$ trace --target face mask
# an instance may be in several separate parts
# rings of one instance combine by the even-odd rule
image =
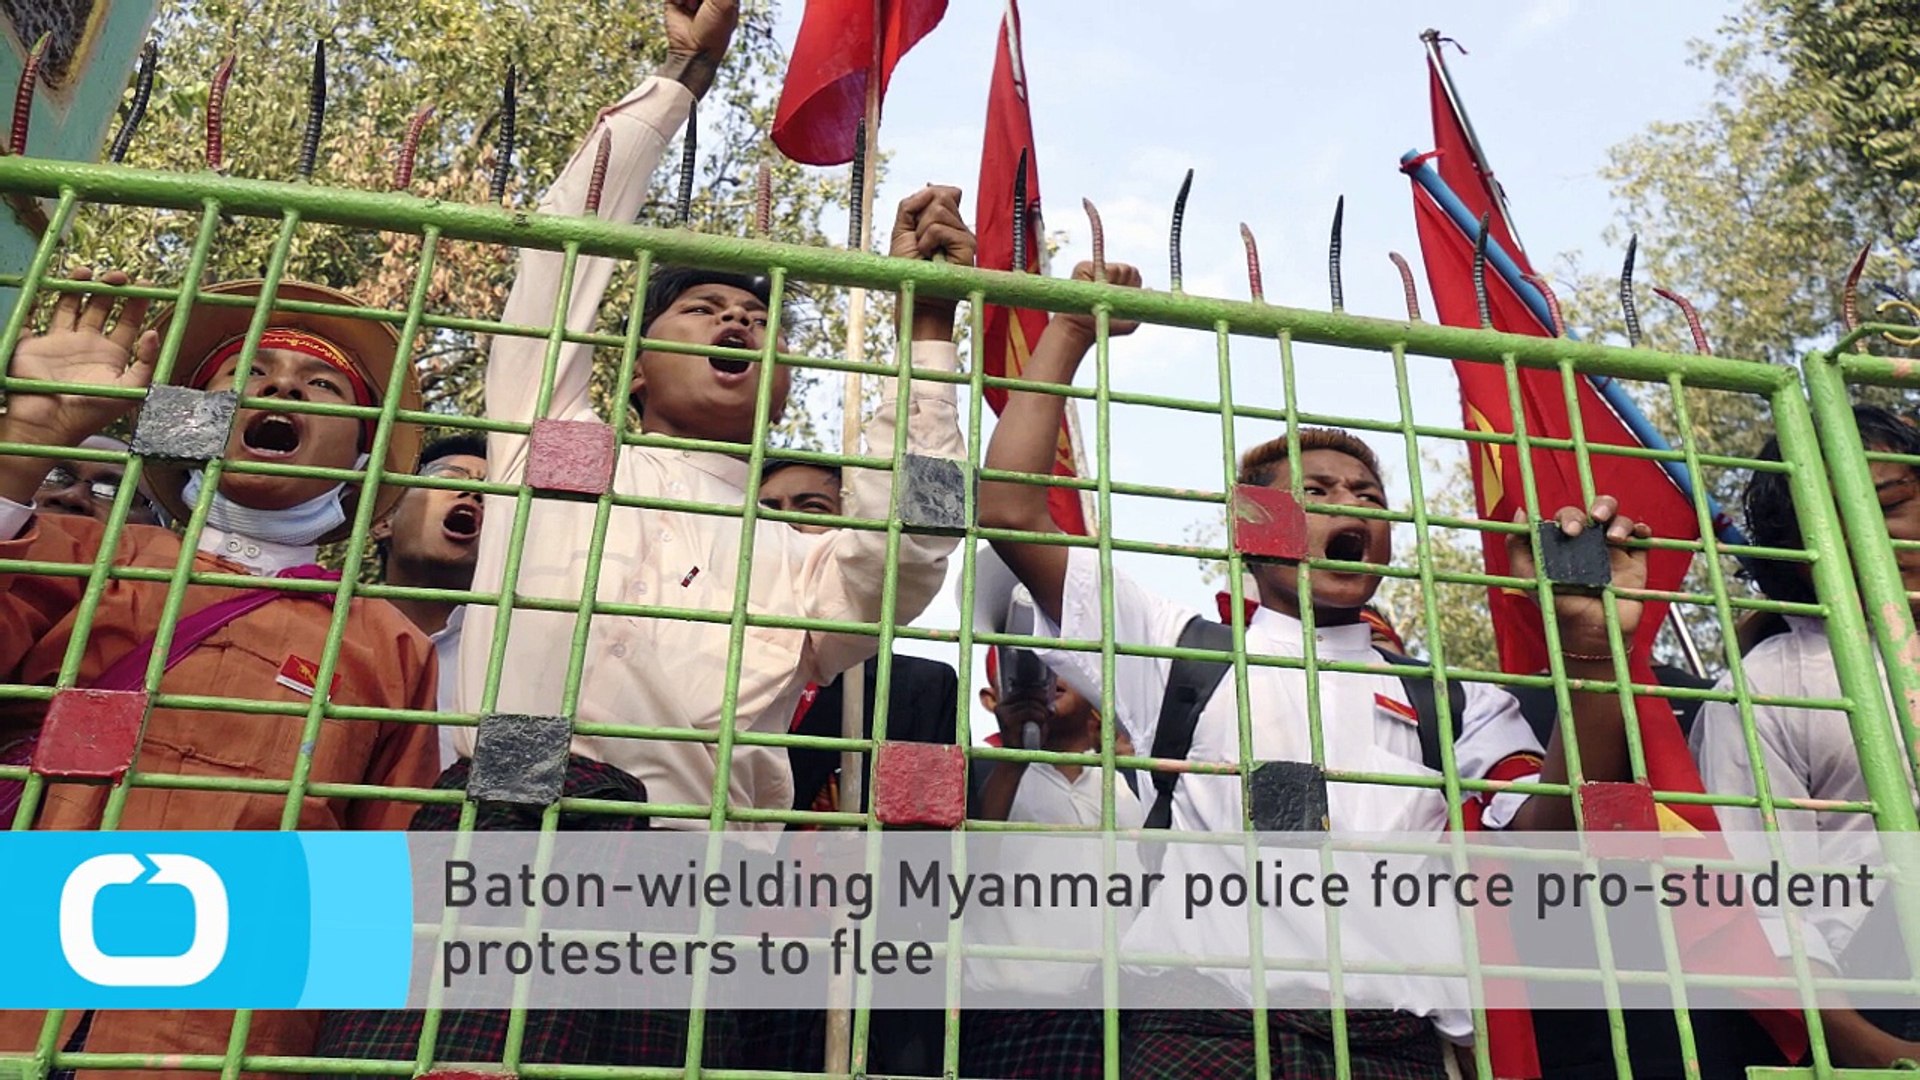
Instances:
[[[208,514],[207,523],[218,529],[273,543],[292,546],[311,545],[346,521],[342,501],[343,483],[314,498],[290,508],[271,510],[243,506],[216,490]],[[204,471],[193,470],[182,492],[183,501],[190,507],[196,504],[204,483]],[[362,469],[370,458],[363,452],[357,459],[354,468]]]

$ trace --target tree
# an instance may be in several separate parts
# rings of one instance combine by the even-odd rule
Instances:
[[[307,77],[316,40],[327,42],[329,100],[314,183],[386,191],[392,184],[398,142],[416,108],[435,107],[419,149],[411,190],[424,196],[474,203],[485,201],[499,132],[502,81],[510,63],[518,73],[517,126],[506,204],[527,207],[606,106],[663,57],[664,32],[658,0],[419,0],[402,4],[355,0],[323,5],[274,0],[175,0],[163,7],[155,31],[162,55],[147,116],[126,160],[129,165],[184,172],[203,169],[204,121],[213,72],[224,55],[237,58],[225,115],[226,170],[238,176],[293,181],[308,105]],[[844,177],[789,163],[765,139],[785,61],[771,34],[776,12],[771,4],[748,5],[728,61],[699,113],[700,148],[691,206],[691,227],[718,235],[744,235],[750,226],[756,169],[771,166],[775,193],[772,235],[781,240],[827,246],[820,224],[826,210],[847,205]],[[419,237],[308,225],[294,241],[289,273],[347,290],[372,305],[404,308],[421,255]],[[133,268],[162,282],[180,279],[200,215],[132,208],[91,208],[79,220],[71,244],[76,258]],[[492,245],[444,242],[432,274],[427,310],[486,318],[501,310],[514,267],[511,251]],[[477,413],[484,336],[443,330],[432,335],[416,358],[429,408],[450,413]],[[788,350],[799,354],[838,355],[844,340],[844,295],[804,289],[788,309]],[[236,219],[222,226],[208,271],[211,279],[261,274],[280,223]],[[781,439],[819,446],[813,422],[840,399],[802,370]],[[642,223],[675,227],[679,155],[667,155]],[[605,308],[610,329],[631,296],[631,278],[617,283]],[[872,356],[890,354],[885,310],[875,311]]]

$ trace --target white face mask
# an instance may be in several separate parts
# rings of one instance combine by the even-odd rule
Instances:
[[[274,510],[243,506],[216,490],[206,521],[214,528],[277,544],[296,546],[312,545],[346,521],[342,496],[345,485],[339,484],[318,496],[292,507]],[[192,470],[181,496],[189,508],[196,504],[204,483],[204,471]],[[362,452],[353,467],[363,469],[370,457]]]

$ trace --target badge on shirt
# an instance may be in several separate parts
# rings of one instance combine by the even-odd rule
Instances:
[[[314,688],[318,678],[319,664],[314,661],[290,654],[283,663],[275,679],[277,683],[310,698],[314,695]],[[338,695],[340,679],[336,672],[331,683],[332,694]]]
[[[1374,700],[1376,707],[1408,725],[1417,727],[1419,722],[1418,714],[1411,704],[1402,702],[1382,693],[1375,693]]]

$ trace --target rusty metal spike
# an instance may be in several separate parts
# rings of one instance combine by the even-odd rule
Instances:
[[[1194,174],[1193,169],[1189,168],[1178,191],[1173,209],[1170,231],[1170,269],[1171,289],[1176,292],[1182,291],[1183,273],[1181,240],[1186,206]]]
[[[611,131],[603,125],[596,147],[595,156],[585,201],[585,212],[590,215],[597,215],[603,192],[611,149]]]
[[[393,184],[395,190],[406,190],[410,185],[414,170],[419,143],[425,126],[435,111],[435,106],[430,103],[420,107],[410,121],[400,148]]]
[[[1491,313],[1486,281],[1486,254],[1489,232],[1490,212],[1482,214],[1478,226],[1472,261],[1472,279],[1480,325],[1483,328],[1492,328]]]
[[[515,146],[517,119],[517,67],[509,63],[503,86],[501,121],[494,168],[489,187],[489,200],[495,204],[504,202]]]
[[[1328,266],[1332,311],[1344,312],[1344,294],[1341,265],[1343,240],[1344,194],[1337,199],[1331,230],[1328,261]]]
[[[303,179],[310,179],[316,165],[326,109],[327,87],[325,42],[316,40],[309,90],[309,115],[303,138],[297,174]]]
[[[1249,226],[1244,222],[1239,225],[1246,254],[1251,296],[1254,301],[1259,302],[1264,301],[1263,280],[1255,237]]]
[[[760,238],[769,238],[771,234],[772,212],[772,173],[770,164],[763,162],[758,165],[756,173],[755,198],[754,235]]]
[[[1551,323],[1550,329],[1557,336],[1565,336],[1565,325],[1560,304],[1554,291],[1544,278],[1534,274],[1525,274],[1522,279],[1532,284],[1541,292],[1547,306]]]
[[[1844,324],[1849,331],[1856,330],[1860,323],[1858,304],[1858,288],[1860,279],[1874,246],[1874,241],[1870,241],[1864,245],[1852,264],[1846,278],[1842,298],[1842,313]],[[1855,342],[1854,350],[1865,353],[1867,343],[1862,339]]]
[[[679,224],[684,227],[690,226],[692,200],[698,151],[697,119],[697,102],[690,102],[680,164],[680,176],[677,206],[677,216]]]
[[[1106,279],[1104,233],[1103,223],[1098,210],[1091,200],[1083,197],[1083,208],[1089,218],[1092,253],[1092,272],[1095,281],[1104,283]]]
[[[237,61],[233,54],[228,54],[217,67],[211,81],[207,110],[205,159],[209,169],[217,172],[222,169],[224,162],[224,107],[229,84]]]
[[[1695,307],[1687,298],[1675,292],[1659,287],[1655,287],[1651,290],[1659,297],[1679,307],[1682,311],[1688,324],[1697,354],[1711,356],[1712,350]]]
[[[862,211],[864,200],[867,130],[866,120],[863,116],[857,127],[849,193],[850,204],[848,250],[857,250],[861,249]]]
[[[1633,295],[1633,275],[1637,251],[1637,233],[1630,240],[1620,278],[1620,298],[1630,346],[1638,347],[1642,335],[1637,308]]]
[[[122,162],[135,132],[143,119],[150,100],[155,71],[157,66],[157,43],[148,40],[142,51],[133,93],[126,118],[112,143],[108,156],[110,162],[117,164]]]
[[[29,53],[23,67],[17,89],[11,130],[10,151],[16,155],[24,155],[26,151],[32,104],[36,92],[40,70],[52,35],[44,32]]]
[[[1401,279],[1408,318],[1412,322],[1422,321],[1416,284],[1412,271],[1405,257],[1397,252],[1389,252],[1389,258],[1394,264]]]
[[[1028,216],[1027,181],[1029,150],[1022,146],[1018,160],[1013,185],[1013,214],[1012,229],[1011,270],[1016,273],[1026,273],[1028,268],[1028,239],[1027,234]]]

